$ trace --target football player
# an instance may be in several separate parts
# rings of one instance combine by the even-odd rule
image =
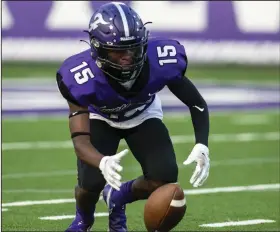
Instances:
[[[149,33],[138,14],[128,6],[122,3],[113,2],[103,5],[95,12],[90,20],[88,30],[90,49],[74,55],[65,60],[57,72],[57,83],[62,96],[67,100],[69,107],[69,125],[72,139],[77,158],[78,182],[75,189],[76,209],[76,217],[66,231],[88,231],[94,223],[95,206],[99,198],[101,191],[109,210],[109,231],[127,232],[125,209],[127,204],[142,199],[147,199],[153,191],[164,184],[177,182],[178,170],[175,154],[168,130],[162,121],[163,115],[161,103],[157,93],[167,86],[174,95],[189,107],[195,136],[195,144],[184,164],[197,163],[196,168],[190,180],[191,184],[195,187],[201,186],[207,178],[209,173],[209,151],[208,147],[209,119],[207,104],[197,89],[188,78],[184,76],[188,63],[184,47],[176,40],[164,38],[149,38]],[[125,139],[131,152],[142,168],[143,175],[133,180],[122,183],[120,172],[123,170],[119,160],[129,151],[127,149],[117,153],[118,146],[121,139]]]

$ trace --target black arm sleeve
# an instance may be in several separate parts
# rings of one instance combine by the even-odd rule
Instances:
[[[59,90],[63,97],[68,101],[78,106],[81,106],[77,101],[72,95],[64,83],[62,79],[62,77],[58,72],[56,75],[56,79],[58,87]]]
[[[178,79],[169,83],[168,87],[173,94],[185,104],[189,107],[190,112],[195,133],[196,143],[201,143],[208,146],[209,126],[209,115],[208,108],[207,104],[197,89],[191,81],[185,77],[180,78],[182,79]]]

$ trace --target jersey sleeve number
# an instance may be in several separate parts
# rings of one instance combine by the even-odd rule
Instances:
[[[87,63],[83,61],[82,64],[75,67],[71,69],[70,70],[71,73],[75,73],[74,76],[75,79],[78,84],[83,84],[87,82],[90,78],[94,78],[94,76],[90,68],[89,68]],[[79,71],[80,70],[82,71]],[[80,72],[77,72],[78,71]]]
[[[176,58],[172,58],[170,57],[175,57],[177,53],[176,52],[176,48],[174,46],[170,45],[166,45],[162,47],[158,46],[157,48],[157,52],[159,60],[159,63],[162,67],[164,64],[177,63],[177,59]],[[168,59],[159,59],[161,58],[170,58]]]

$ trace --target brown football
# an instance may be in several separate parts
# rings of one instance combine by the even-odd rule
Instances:
[[[153,192],[148,199],[145,205],[144,212],[144,220],[146,228],[149,232],[159,231],[162,232],[166,232],[171,230],[181,221],[185,214],[187,208],[184,193],[182,189],[179,184],[173,183],[169,183],[171,184],[166,184],[160,187]]]

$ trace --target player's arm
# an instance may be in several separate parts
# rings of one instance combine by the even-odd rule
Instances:
[[[70,112],[69,117],[69,127],[74,147],[77,157],[92,166],[99,167],[100,162],[101,160],[104,156],[95,149],[90,140],[90,130],[89,115],[88,110],[87,108],[76,105],[68,101],[69,109]]]
[[[120,160],[124,155],[128,153],[128,150],[126,149],[113,156],[105,156],[98,151],[92,144],[90,140],[90,125],[89,114],[87,106],[80,105],[78,101],[73,97],[68,89],[65,85],[62,80],[62,76],[57,72],[57,81],[58,87],[63,97],[67,100],[69,108],[69,125],[71,136],[76,154],[79,159],[92,166],[98,167],[101,171],[104,177],[109,184],[115,189],[119,190],[121,185],[121,176],[116,172],[121,172],[122,168],[119,164]]]
[[[206,102],[195,86],[188,78],[183,76],[184,77],[171,81],[168,86],[168,87],[172,93],[186,105],[187,105],[190,111],[191,116],[195,134],[196,142],[208,146],[209,126],[209,114],[208,107]]]
[[[68,89],[62,81],[62,77],[58,72],[57,77],[57,83],[61,94],[67,101],[69,108],[69,127],[76,155],[80,159],[92,166],[99,167],[100,162],[103,157],[103,155],[98,152],[90,142],[90,132],[89,113],[87,107],[80,105],[77,101],[71,94]]]
[[[206,102],[192,82],[187,78],[183,76],[182,78],[178,78],[170,82],[168,86],[171,92],[179,99],[189,107],[191,115],[193,125],[195,133],[196,143],[187,159],[185,160],[183,164],[186,165],[196,162],[197,164],[194,173],[190,179],[190,183],[195,187],[201,186],[206,180],[208,178],[210,165],[209,152],[208,146],[209,126],[209,115],[208,108]]]

